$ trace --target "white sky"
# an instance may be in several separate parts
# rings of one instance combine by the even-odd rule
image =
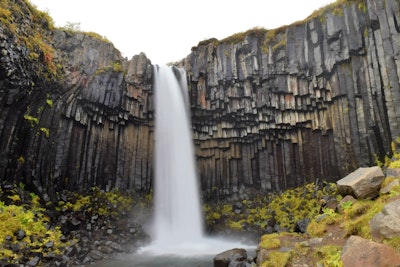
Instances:
[[[201,41],[211,38],[222,39],[236,33],[245,31],[255,27],[262,27],[268,29],[272,29],[304,19],[315,10],[336,0],[195,0],[59,0],[29,0],[41,10],[47,11],[54,20],[56,25],[60,27],[65,26],[67,22],[80,23],[81,31],[92,31],[104,36],[114,44],[117,49],[121,51],[122,55],[129,58],[143,51],[154,64],[164,64],[182,59],[189,55],[192,47],[197,45]]]

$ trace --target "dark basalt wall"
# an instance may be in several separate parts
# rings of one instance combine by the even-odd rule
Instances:
[[[222,41],[211,40],[198,45],[180,65],[186,68],[191,89],[194,137],[203,189],[213,191],[215,187],[228,189],[251,185],[266,189],[279,190],[317,179],[336,180],[358,167],[375,164],[375,155],[382,157],[391,153],[391,141],[400,135],[399,83],[400,13],[398,0],[379,1],[370,0],[366,1],[346,1],[354,4],[333,5],[314,18],[272,31],[263,32],[256,29],[250,32],[239,42],[233,38]]]
[[[197,159],[202,188],[206,192],[225,192],[238,190],[244,186],[273,190],[280,190],[318,179],[336,180],[358,167],[375,164],[375,158],[391,154],[391,142],[400,135],[399,81],[400,17],[399,3],[395,0],[339,1],[313,17],[293,25],[269,31],[258,29],[220,41],[212,40],[199,44],[188,57],[176,65],[186,68],[190,91],[193,128]],[[86,190],[92,187],[151,190],[153,147],[153,66],[143,53],[129,60],[121,56],[111,43],[91,34],[51,28],[42,18],[34,20],[35,12],[23,1],[11,1],[24,12],[11,12],[13,27],[1,20],[0,30],[0,177],[2,181],[22,182],[52,199],[61,189]]]
[[[65,189],[79,191],[87,190],[94,186],[106,189],[116,188],[149,190],[151,186],[153,142],[152,129],[153,117],[152,96],[152,64],[143,53],[128,60],[122,57],[120,53],[112,44],[93,34],[46,28],[33,19],[39,15],[23,1],[11,2],[9,8],[24,11],[12,13],[13,28],[4,23],[0,25],[0,49],[1,53],[0,78],[0,177],[2,181],[23,182],[32,189],[52,199],[58,191]],[[34,40],[32,47],[22,40]],[[46,58],[51,60],[50,70]],[[41,35],[42,39],[34,39]]]

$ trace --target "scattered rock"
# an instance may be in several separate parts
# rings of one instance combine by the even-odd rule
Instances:
[[[384,175],[381,168],[377,166],[373,166],[375,167],[360,168],[341,179],[337,182],[339,193],[343,195],[352,195],[358,199],[371,199],[377,197],[379,192],[380,186],[384,179]]]
[[[40,260],[41,259],[37,256],[36,256],[25,264],[28,266],[37,266]]]
[[[386,169],[386,176],[389,177],[389,176],[392,177],[400,177],[400,168],[390,168]]]
[[[19,241],[23,239],[26,235],[25,231],[24,231],[21,229],[19,230],[14,234]]]
[[[396,267],[400,266],[400,255],[392,248],[384,244],[382,244],[365,239],[358,236],[351,236],[347,241],[342,251],[341,258],[344,264],[344,267],[356,267],[377,266],[381,267],[385,266],[390,267]]]
[[[377,214],[371,219],[370,223],[370,227],[373,240],[378,241],[385,239],[390,239],[396,237],[400,237],[400,198],[384,206],[383,210]]]
[[[300,220],[296,222],[295,228],[294,231],[300,233],[306,233],[308,224],[309,224],[310,220],[307,218]]]
[[[106,255],[102,252],[98,250],[94,249],[95,250],[91,250],[89,254],[90,257],[95,260],[99,260],[104,258],[105,256]]]
[[[393,187],[398,186],[400,185],[400,181],[397,179],[395,180],[394,180],[385,186],[386,187],[381,188],[380,193],[383,194],[387,194],[391,192],[389,191],[391,191]]]

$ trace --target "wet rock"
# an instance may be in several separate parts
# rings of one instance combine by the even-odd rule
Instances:
[[[237,262],[247,261],[247,251],[244,249],[236,248],[234,249],[228,250],[221,253],[215,256],[213,261],[214,263],[214,267],[229,267],[230,263],[234,261]]]
[[[89,253],[90,258],[92,258],[94,260],[99,260],[104,258],[105,256],[105,254],[98,250],[94,249],[93,251],[92,249]]]
[[[105,254],[112,254],[114,252],[113,248],[107,246],[101,245],[102,246],[98,246],[97,249],[101,252]]]
[[[106,243],[106,247],[107,246],[118,252],[124,251],[123,250],[120,244],[116,243],[117,242],[107,241]]]

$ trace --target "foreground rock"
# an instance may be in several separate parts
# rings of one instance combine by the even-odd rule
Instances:
[[[339,193],[343,195],[352,195],[358,199],[371,199],[375,197],[379,194],[380,187],[385,177],[380,167],[374,166],[375,167],[364,168],[360,168],[338,181],[337,182]]]
[[[391,239],[396,237],[400,237],[400,199],[392,202],[386,205],[383,210],[373,217],[370,222],[370,227],[373,240],[377,241],[381,241],[384,239]]]
[[[240,262],[245,262],[247,259],[247,251],[244,249],[239,248],[235,248],[221,253],[215,256],[214,259],[214,267],[230,267],[243,266],[247,266],[245,265],[238,265],[242,263]]]
[[[363,238],[356,236],[351,236],[346,243],[343,249],[341,257],[345,267],[359,267],[374,266],[385,267],[383,266],[391,267],[395,267],[400,266],[400,255],[392,248],[386,245],[367,240]]]

